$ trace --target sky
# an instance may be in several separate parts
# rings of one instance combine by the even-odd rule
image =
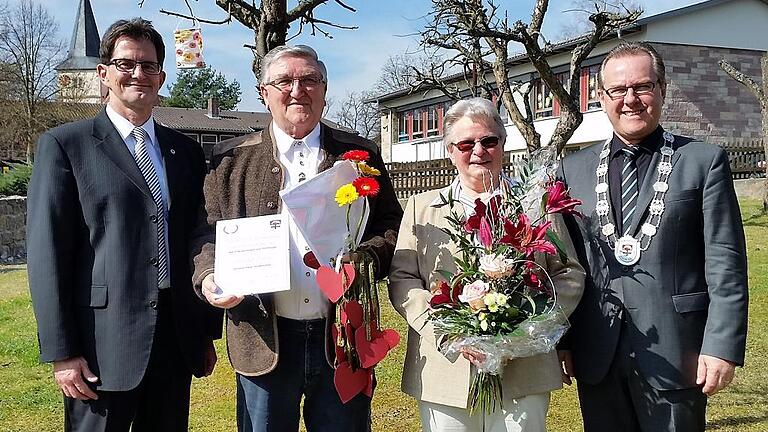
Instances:
[[[378,78],[380,69],[389,56],[417,51],[419,47],[419,34],[427,21],[431,0],[345,0],[345,4],[355,8],[357,12],[350,12],[331,0],[315,9],[315,17],[344,25],[360,27],[355,31],[324,27],[333,35],[332,39],[303,32],[289,41],[289,44],[305,44],[314,47],[327,67],[329,76],[328,97],[339,102],[349,93],[362,91],[371,87]],[[201,24],[204,43],[204,55],[206,63],[223,74],[229,81],[236,80],[241,84],[242,94],[238,109],[248,111],[264,111],[255,88],[255,79],[251,71],[252,53],[242,44],[253,43],[253,32],[235,20],[231,24],[219,25]],[[193,22],[159,13],[161,9],[183,13],[188,13],[184,0],[144,0],[143,8],[138,6],[138,0],[90,0],[100,35],[116,20],[138,16],[151,20],[166,42],[166,84],[160,94],[169,94],[166,86],[176,81],[176,70],[174,62],[173,32],[176,28],[191,28]],[[542,32],[552,40],[557,40],[564,26],[573,20],[580,19],[580,13],[573,10],[572,2],[564,0],[551,0]],[[44,5],[59,25],[59,36],[69,45],[79,0],[45,0]],[[696,3],[702,0],[642,0],[634,2],[642,6],[647,16]],[[188,0],[197,17],[210,20],[220,20],[226,18],[226,12],[215,5],[215,0]],[[528,22],[535,0],[508,0],[510,20],[521,19]],[[298,26],[294,24],[289,32],[289,37],[296,34]],[[289,8],[296,4],[297,0],[288,0]],[[20,0],[7,0],[11,6]]]

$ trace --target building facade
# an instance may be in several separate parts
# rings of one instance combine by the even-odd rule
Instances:
[[[736,138],[759,138],[761,129],[761,116],[759,103],[753,95],[719,68],[718,61],[725,59],[749,76],[761,77],[760,61],[768,49],[768,0],[710,0],[697,4],[641,19],[599,44],[583,63],[579,77],[580,99],[583,121],[567,144],[570,149],[581,148],[611,137],[612,128],[597,99],[597,74],[605,54],[623,40],[651,42],[665,60],[668,86],[662,123],[668,130],[714,143]],[[408,89],[379,96],[377,100],[381,113],[382,151],[388,162],[406,162],[445,158],[446,154],[442,141],[442,116],[453,102],[438,91],[412,93]],[[532,86],[529,102],[535,118],[535,128],[541,135],[541,143],[548,143],[558,121],[559,105],[524,54],[509,58],[510,81],[520,81]],[[552,45],[548,61],[555,73],[566,79],[572,50],[583,38],[577,38]],[[502,109],[502,118],[507,120],[508,137],[504,150],[524,152],[526,147],[524,139]],[[523,100],[518,101],[522,111]]]

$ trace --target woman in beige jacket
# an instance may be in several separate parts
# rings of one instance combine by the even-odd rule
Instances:
[[[411,197],[406,206],[391,267],[389,292],[392,305],[409,323],[408,342],[402,380],[402,391],[418,399],[423,431],[461,431],[544,431],[550,391],[563,387],[556,352],[508,361],[503,373],[503,407],[489,414],[479,411],[470,417],[468,407],[469,389],[474,370],[468,358],[473,358],[469,352],[452,363],[438,351],[433,326],[427,320],[431,287],[437,282],[437,270],[456,271],[453,257],[459,249],[441,229],[450,227],[446,219],[452,209],[465,216],[473,210],[475,200],[481,193],[498,188],[498,181],[504,181],[501,170],[506,132],[497,111],[490,101],[478,98],[458,101],[446,114],[444,120],[444,141],[451,161],[457,167],[458,175],[452,184],[444,189],[426,192]],[[561,262],[557,255],[537,255],[536,261],[545,268],[553,281],[559,303],[567,314],[572,313],[583,291],[584,271],[575,260],[575,252],[560,215],[555,215],[552,226],[566,245],[567,253],[574,258],[566,263]],[[447,197],[449,190],[458,202],[451,206],[440,206],[440,193]]]

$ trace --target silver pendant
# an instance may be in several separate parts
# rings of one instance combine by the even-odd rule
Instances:
[[[623,265],[634,265],[640,260],[640,241],[628,235],[626,235],[616,240],[614,251],[615,256],[618,262]]]

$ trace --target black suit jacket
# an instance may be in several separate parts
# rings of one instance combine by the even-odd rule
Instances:
[[[100,380],[97,388],[108,391],[125,391],[136,387],[143,377],[150,355],[158,312],[157,268],[153,264],[158,253],[155,222],[156,206],[137,164],[103,109],[96,118],[67,124],[44,133],[39,140],[33,174],[28,194],[27,236],[29,284],[37,322],[41,360],[48,362],[82,355]],[[187,368],[197,376],[203,374],[205,346],[208,340],[221,337],[221,313],[197,299],[191,285],[188,237],[195,223],[197,209],[201,201],[205,164],[201,147],[186,136],[156,124],[156,136],[163,155],[170,198],[168,232],[171,279],[171,301],[177,337]]]
[[[585,214],[583,219],[572,219],[569,228],[582,264],[587,272],[586,286],[581,302],[571,317],[572,327],[566,338],[567,348],[572,350],[576,378],[594,385],[605,376],[611,364],[620,336],[627,337],[638,366],[643,375],[654,388],[668,390],[694,387],[699,353],[743,364],[746,338],[748,297],[746,252],[743,228],[726,152],[721,148],[675,135],[672,171],[668,180],[669,189],[664,200],[665,208],[658,231],[636,265],[626,266],[619,264],[601,231],[596,211],[596,173],[603,144],[598,144],[566,157],[562,163],[559,175],[571,189],[571,195],[584,201],[578,209]],[[654,154],[639,193],[636,213],[631,225],[631,233],[636,236],[647,218],[661,154],[658,149]]]

